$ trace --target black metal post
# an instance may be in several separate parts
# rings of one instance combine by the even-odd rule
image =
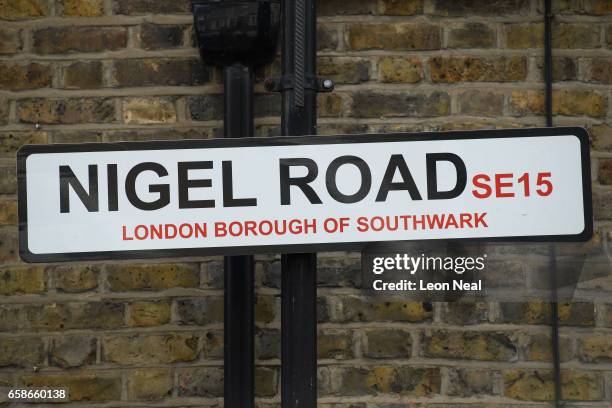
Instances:
[[[560,408],[562,399],[561,390],[561,374],[560,359],[558,301],[556,249],[554,245],[549,245],[549,262],[551,293],[551,341],[553,364],[554,384],[555,406]],[[552,86],[553,82],[552,39],[552,22],[553,18],[552,9],[552,0],[545,0],[545,5],[544,56],[545,62],[544,66],[545,88],[546,126],[553,127]]]
[[[254,261],[252,256],[231,256],[224,259],[225,305],[224,328],[224,408],[254,408]],[[237,64],[224,67],[225,112],[224,121],[224,137],[229,138],[249,137],[253,136],[253,85],[251,69],[247,66]]]
[[[316,254],[290,254],[282,255],[281,292],[282,301],[281,346],[282,361],[281,374],[281,386],[282,408],[314,408],[317,402],[317,360]],[[316,104],[317,92],[313,86],[306,86],[307,82],[311,83],[316,74],[316,17],[314,0],[283,0],[282,5],[283,24],[282,33],[282,70],[284,78],[289,79],[292,86],[282,88],[282,108],[281,127],[283,136],[311,135],[316,133]]]

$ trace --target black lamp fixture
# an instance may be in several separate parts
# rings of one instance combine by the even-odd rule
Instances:
[[[237,63],[248,66],[262,65],[271,62],[276,54],[281,20],[281,10],[280,1],[267,0],[235,1],[211,0],[192,0],[192,7],[197,44],[202,58],[206,63],[211,64],[225,66]]]

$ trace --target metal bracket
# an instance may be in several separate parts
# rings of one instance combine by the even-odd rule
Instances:
[[[266,90],[269,92],[281,92],[285,90],[294,89],[295,87],[293,77],[285,75],[280,77],[266,78],[264,85]],[[304,89],[309,89],[318,92],[331,92],[334,88],[334,82],[330,79],[310,76],[306,76],[304,82]]]

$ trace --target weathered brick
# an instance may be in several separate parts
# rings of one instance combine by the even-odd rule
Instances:
[[[189,13],[190,11],[190,0],[113,0],[113,12],[116,14],[126,14],[130,15],[147,14]]]
[[[607,303],[603,305],[602,305],[600,313],[601,313],[603,325],[605,327],[612,327],[612,303]]]
[[[257,328],[255,335],[255,348],[256,358],[262,360],[280,358],[280,346],[281,340],[280,331],[276,329],[261,329]],[[320,356],[322,352],[320,347],[326,347],[321,345],[321,337],[320,333],[317,339],[319,346],[317,350]]]
[[[397,123],[393,124],[384,124],[380,126],[370,126],[368,132],[379,133],[389,133],[412,132],[421,132],[425,131],[426,127],[421,123]]]
[[[595,58],[591,62],[590,80],[593,81],[609,85],[612,84],[612,59]]]
[[[23,376],[21,382],[26,387],[67,388],[70,397],[70,401],[117,401],[121,399],[121,372],[106,373],[42,374],[38,375],[34,374],[30,374]]]
[[[410,358],[412,349],[412,339],[409,330],[395,329],[369,329],[364,332],[365,343],[363,353],[364,357],[380,359],[383,358]]]
[[[554,13],[569,15],[574,14],[590,14],[599,15],[612,12],[612,6],[608,0],[563,0],[559,1],[553,2],[553,7],[552,9]],[[538,11],[543,13],[543,3],[538,4]]]
[[[281,103],[281,99],[280,94],[276,93],[268,93],[264,94],[255,94],[254,105],[254,117],[262,117],[279,116],[281,112],[280,109]]]
[[[223,298],[218,296],[212,297],[204,297],[193,299],[183,299],[177,300],[177,306],[178,320],[180,324],[197,325],[204,325],[221,322],[223,321],[224,313],[224,305]]]
[[[124,364],[166,364],[170,363],[192,361],[196,359],[198,354],[198,339],[195,335],[186,333],[182,334],[142,334],[115,336],[106,337],[102,339],[102,361],[111,363]]]
[[[539,23],[519,23],[517,24],[508,24],[504,26],[505,38],[506,47],[513,49],[534,48],[543,48],[544,28],[543,24]]]
[[[0,387],[9,387],[13,388],[16,382],[14,375],[10,372],[4,372],[0,373]]]
[[[9,120],[10,108],[10,101],[6,98],[4,98],[0,97],[0,125],[3,125],[8,124]]]
[[[607,111],[607,101],[605,95],[598,91],[584,90],[553,90],[553,114],[572,116],[580,116],[584,115],[594,117],[602,117],[606,115]],[[529,114],[535,114],[540,115],[544,113],[544,104],[545,100],[543,92],[537,91],[512,91],[509,103],[509,107],[512,114],[518,116]]]
[[[0,30],[0,55],[5,55],[19,53],[22,49],[22,43],[20,35],[20,30],[8,28],[4,28]]]
[[[115,61],[115,65],[114,80],[118,86],[127,87],[150,86],[165,86],[200,85],[210,81],[210,70],[206,67],[197,59],[128,59]]]
[[[326,0],[317,3],[317,14],[321,16],[346,15],[375,14],[377,7],[377,0]]]
[[[530,114],[544,114],[544,109],[545,97],[543,92],[537,91],[513,91],[509,101],[509,107],[512,113],[513,114],[519,116]]]
[[[433,316],[433,309],[430,303],[410,301],[386,301],[378,299],[365,298],[353,296],[344,296],[337,300],[342,302],[342,309],[339,317],[339,321],[349,322],[390,321],[420,322],[431,321]]]
[[[211,289],[224,289],[224,265],[223,261],[216,260],[212,260],[201,264],[202,278],[201,287]]]
[[[79,52],[80,53],[112,51],[127,47],[127,32],[125,28],[121,27],[80,27],[68,26],[66,27],[55,27],[36,30],[33,34],[33,51],[38,54],[58,54]]]
[[[575,116],[584,115],[594,117],[602,117],[606,115],[608,103],[605,94],[595,91],[581,91],[555,90],[553,93],[553,112],[560,115]]]
[[[63,69],[63,76],[64,86],[68,88],[88,89],[89,88],[100,88],[103,84],[103,77],[102,64],[100,61],[80,62],[80,61],[71,64]]]
[[[178,395],[182,397],[219,397],[223,396],[224,390],[223,379],[224,373],[222,367],[204,367],[200,368],[188,368],[180,370],[178,376]]]
[[[259,124],[255,126],[255,137],[276,137],[281,136],[281,129],[280,124],[272,125],[263,125]],[[219,138],[222,134],[222,130],[219,130]]]
[[[20,320],[23,314],[19,307],[11,306],[0,306],[0,331],[4,331],[17,330],[22,324]]]
[[[442,318],[444,322],[454,325],[464,325],[485,323],[488,322],[489,310],[487,303],[481,302],[450,302],[443,304],[442,312]]]
[[[444,16],[470,16],[474,15],[489,16],[493,16],[513,14],[519,14],[523,15],[529,13],[529,0],[492,0],[483,2],[479,0],[434,0],[432,14]]]
[[[460,26],[450,28],[448,36],[448,46],[451,48],[488,48],[495,47],[496,43],[496,30],[487,24],[479,23],[466,23]]]
[[[263,367],[255,367],[255,380],[254,384],[255,392],[256,397],[272,397],[276,395],[278,386],[278,370],[273,368]]]
[[[317,338],[317,351],[319,359],[335,359],[340,360],[352,358],[354,355],[353,350],[353,339],[352,332],[343,330],[333,330],[329,329],[319,331]]]
[[[122,105],[123,115],[123,119],[126,124],[152,124],[175,123],[177,119],[176,110],[174,105],[174,101],[170,98],[131,98],[123,101]]]
[[[0,194],[14,194],[17,190],[17,177],[14,165],[9,167],[0,167]],[[3,152],[2,143],[0,143],[0,155],[7,152]],[[2,141],[5,134],[0,133],[0,141]]]
[[[361,283],[361,267],[358,259],[346,257],[319,257],[317,261],[317,285],[320,287],[359,287]]]
[[[459,107],[459,113],[466,115],[496,117],[503,115],[504,98],[503,94],[493,91],[469,90],[458,95]]]
[[[469,397],[487,395],[498,395],[499,391],[496,386],[496,381],[499,374],[493,371],[478,369],[473,369],[455,368],[448,371],[448,386],[447,393],[452,396],[465,397]]]
[[[337,84],[356,84],[368,81],[370,73],[369,63],[367,60],[342,57],[320,57],[317,61],[317,65],[318,75],[323,77],[332,79]]]
[[[423,13],[424,0],[382,0],[381,4],[382,8],[381,13],[385,15],[392,15],[403,16],[414,15]]]
[[[408,395],[421,397],[439,393],[441,380],[439,368],[418,368],[403,366],[369,366],[367,367],[348,367],[334,370],[332,375],[336,378],[331,393],[342,396],[388,394]]]
[[[502,288],[506,289],[511,288],[522,288],[526,287],[526,272],[525,267],[522,263],[510,260],[505,261],[487,260],[486,273],[482,276],[483,280],[483,286],[489,288]]]
[[[338,37],[338,33],[335,27],[323,24],[318,24],[317,29],[317,46],[318,50],[333,50],[337,49],[339,42]]]
[[[552,44],[553,48],[568,49],[595,48],[601,47],[601,42],[600,29],[598,25],[594,24],[562,23],[553,24],[552,31]]]
[[[74,336],[63,336],[59,338],[52,339],[50,343],[49,358],[52,365],[64,368],[77,367],[94,363],[96,360],[96,339],[90,336],[76,335]]]
[[[17,259],[18,250],[17,231],[12,228],[8,229],[0,229],[0,262],[5,262],[16,261]]]
[[[18,106],[18,115],[20,122],[25,123],[58,124],[99,123],[109,123],[114,121],[115,117],[115,105],[113,100],[105,98],[74,98],[72,99],[27,99],[19,101]]]
[[[27,144],[43,144],[48,142],[48,134],[44,132],[14,131],[0,132],[0,155],[7,155],[14,156],[20,147]]]
[[[128,323],[131,326],[143,327],[164,325],[170,322],[171,313],[170,308],[170,302],[162,300],[158,301],[146,301],[137,301],[130,304],[129,309],[130,313]]]
[[[126,130],[114,131],[105,131],[103,135],[103,141],[109,142],[122,141],[143,141],[166,140],[202,139],[221,136],[223,135],[222,128],[207,128],[201,127],[181,129],[177,128],[158,128],[152,127],[149,129],[143,129],[139,128]]]
[[[34,366],[43,364],[44,360],[44,344],[41,338],[8,337],[0,337],[0,367],[25,367],[30,368]]]
[[[146,290],[161,290],[176,287],[199,287],[199,273],[197,265],[187,264],[165,264],[142,264],[120,265],[107,265],[109,289],[113,291]]]
[[[187,102],[191,117],[192,120],[201,121],[218,120],[223,118],[224,107],[223,96],[215,94],[204,95],[190,96]]]
[[[0,200],[0,225],[17,225],[18,220],[17,213],[17,202],[12,200]]]
[[[586,336],[586,335],[579,340],[579,349],[578,354],[581,361],[589,363],[603,363],[612,361],[612,335],[606,334],[593,334]]]
[[[256,296],[255,311],[255,321],[262,323],[270,323],[275,320],[276,316],[276,309],[277,297],[270,295],[259,294]]]
[[[182,46],[183,38],[187,26],[181,25],[161,25],[146,23],[141,26],[140,36],[142,49],[153,50],[175,48]]]
[[[607,189],[603,190],[599,189],[594,189],[593,194],[593,208],[594,218],[598,220],[612,220],[612,193]]]
[[[569,57],[553,57],[553,62],[552,66],[553,70],[553,81],[557,82],[560,81],[567,81],[576,80],[578,73],[578,63],[577,59]],[[540,58],[537,60],[539,78],[543,78],[544,70],[544,60]]]
[[[440,27],[434,25],[409,23],[387,24],[367,24],[360,23],[347,26],[347,44],[350,49],[355,50],[365,50],[382,49],[390,51],[415,50],[433,50],[441,48],[441,31]]]
[[[173,379],[171,370],[164,368],[149,368],[132,371],[128,376],[128,398],[131,400],[153,400],[162,399],[171,396],[173,385]]]
[[[61,15],[72,17],[96,17],[104,15],[104,0],[58,0],[58,3]]]
[[[450,114],[450,98],[448,94],[444,92],[433,92],[428,94],[413,92],[415,93],[385,93],[373,91],[358,91],[353,95],[352,106],[353,116],[358,117],[376,118],[393,117],[423,117],[444,116]]]
[[[207,331],[203,337],[203,344],[202,351],[203,357],[207,360],[222,360],[224,355],[224,339],[223,330],[210,330],[212,331]],[[256,358],[260,359],[265,358],[260,356],[259,341],[260,335],[256,330],[255,339],[255,346]],[[274,357],[266,357],[270,359]]]
[[[384,57],[379,59],[378,64],[378,71],[379,81],[385,83],[415,83],[420,82],[423,78],[423,68],[421,60],[417,58],[407,57]]]
[[[8,90],[23,90],[50,87],[52,83],[52,70],[50,65],[34,63],[23,64],[8,62],[0,62],[0,88]]]
[[[46,277],[43,268],[38,266],[0,266],[0,295],[38,294],[43,293],[46,288]]]
[[[554,399],[554,381],[552,372],[547,370],[510,370],[503,373],[504,387],[504,396],[514,399],[520,400],[543,401],[549,401]],[[602,379],[598,373],[594,373],[564,370],[561,373],[561,395],[563,400],[580,401],[596,401],[603,399],[603,383]]]
[[[49,9],[48,0],[0,0],[0,20],[23,20],[43,17],[49,14]]]
[[[473,81],[496,82],[519,81],[525,80],[527,73],[527,61],[525,57],[504,57],[492,58],[470,57],[434,57],[429,60],[430,73],[432,82],[439,83],[473,82]]]
[[[350,123],[328,123],[330,122],[317,125],[317,135],[327,135],[350,134],[355,134],[368,133],[369,129],[368,124]]]
[[[31,304],[25,305],[8,305],[0,308],[0,330],[16,330],[49,331],[76,329],[114,329],[124,327],[124,304],[112,302],[70,302],[68,303],[48,303],[40,305]]]
[[[275,288],[280,288],[281,266],[281,262],[277,259],[274,260],[258,262],[256,265],[256,271],[260,271],[262,278],[262,285],[266,287]]]
[[[54,143],[73,143],[96,142],[102,142],[104,132],[101,130],[93,130],[89,131],[85,130],[57,130],[52,133],[51,141]]]
[[[530,361],[544,361],[549,362],[553,360],[552,352],[551,339],[549,335],[545,334],[534,334],[532,335],[527,335],[521,340],[524,358],[524,359]],[[559,341],[560,361],[570,361],[573,357],[573,348],[571,338],[564,336],[560,336]]]
[[[342,100],[341,96],[335,93],[322,93],[317,95],[317,115],[320,117],[338,117],[342,115],[343,110],[342,104]]]
[[[77,265],[68,264],[64,265],[57,265],[46,268],[51,275],[56,289],[61,292],[74,293],[78,293],[96,289],[98,286],[98,277],[100,273],[100,267],[95,265]]]
[[[502,303],[500,305],[500,322],[506,323],[523,324],[542,324],[546,325],[550,324],[551,318],[551,311],[550,304],[542,301]],[[572,326],[594,326],[594,306],[592,303],[580,302],[572,303],[559,303],[559,321],[561,325]]]
[[[608,159],[599,159],[598,174],[598,183],[605,185],[612,185],[612,160]]]
[[[442,330],[427,330],[421,335],[422,350],[424,357],[491,361],[515,361],[518,356],[518,347],[515,340],[510,334],[503,332],[452,331]]]
[[[609,0],[592,0],[590,1],[591,9],[590,9],[594,14],[599,15],[611,14],[612,12],[612,2],[611,4]]]
[[[572,268],[566,268],[567,272],[562,272],[565,281],[570,282],[578,280],[577,289],[580,290],[587,290],[612,292],[612,271],[607,264],[601,262],[597,262],[584,269],[584,271],[581,275],[579,281],[576,277],[583,266],[583,261],[578,261],[574,263]],[[601,240],[597,237],[599,230],[595,232],[597,238],[593,239],[599,241],[598,251],[602,251],[602,247],[608,246],[605,250],[609,251],[609,245],[605,241],[602,246]],[[605,231],[601,231],[601,234],[609,234]]]

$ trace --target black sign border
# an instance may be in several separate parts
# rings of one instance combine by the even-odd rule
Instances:
[[[323,244],[270,245],[256,246],[189,248],[172,249],[86,252],[46,254],[35,254],[29,251],[27,231],[27,214],[26,159],[30,154],[53,153],[175,149],[255,147],[264,146],[317,145],[355,143],[363,143],[475,139],[534,137],[573,135],[579,138],[581,149],[584,219],[585,228],[580,234],[569,235],[517,236],[446,239],[446,241],[459,242],[465,241],[480,242],[586,242],[593,236],[593,218],[590,168],[589,137],[587,131],[580,127],[555,127],[553,128],[532,128],[414,133],[360,134],[345,135],[225,139],[203,139],[127,142],[67,144],[25,145],[17,153],[19,240],[19,254],[24,261],[33,263],[50,262],[165,258],[186,257],[198,257],[216,255],[244,255],[268,253],[294,253],[336,251],[359,251],[366,245],[381,241],[327,243]],[[440,239],[419,240],[422,241],[440,241]],[[384,241],[397,243],[403,241]]]

